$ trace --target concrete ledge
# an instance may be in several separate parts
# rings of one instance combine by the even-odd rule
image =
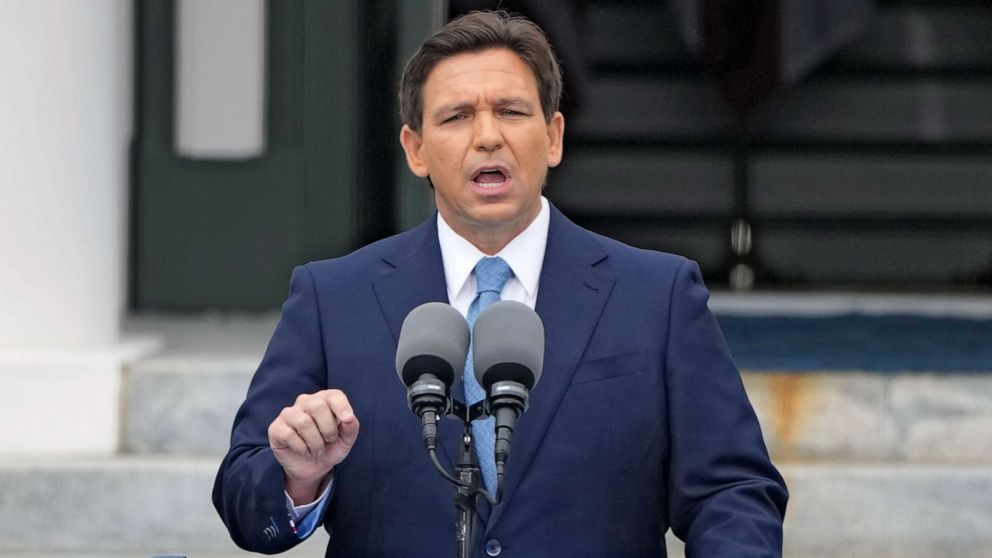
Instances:
[[[125,451],[136,453],[162,453],[178,455],[223,455],[228,448],[231,429],[236,412],[244,398],[258,359],[253,357],[207,358],[164,357],[132,364],[127,370],[125,385],[125,406],[126,420],[123,434]]]
[[[761,424],[770,452],[778,459],[804,460],[875,461],[962,464],[989,464],[992,459],[992,374],[772,373],[744,373],[745,385]]]
[[[0,471],[0,553],[5,555],[148,555],[168,552],[193,555],[240,556],[209,503],[216,459],[113,458],[82,461],[1,461]],[[992,467],[870,465],[856,463],[847,465],[786,464],[781,467],[792,493],[786,524],[786,552],[788,556],[830,558],[932,558],[938,556],[954,558],[987,558],[992,552]],[[326,539],[322,531],[292,552],[312,556],[321,555]],[[673,556],[680,552],[680,545],[673,545]]]
[[[125,370],[123,402],[125,418],[122,430],[122,448],[129,453],[160,453],[176,455],[222,455],[228,447],[230,431],[237,408],[243,400],[252,375],[260,360],[278,319],[278,314],[240,315],[208,315],[193,316],[165,316],[151,315],[131,316],[125,322],[124,329],[132,335],[155,335],[163,340],[161,350],[151,358],[131,363]]]
[[[992,459],[992,374],[765,373],[748,371],[744,376],[746,387],[760,420],[769,449],[777,459],[986,464]],[[125,385],[124,449],[130,453],[220,456],[226,451],[234,415],[245,394],[259,357],[159,357],[129,365]]]
[[[211,491],[219,459],[106,458],[68,461],[36,460],[0,460],[0,555],[23,554],[63,555],[126,553],[135,556],[173,553],[200,556],[206,553],[237,556],[255,555],[240,550],[232,543],[211,502]],[[326,544],[326,534],[321,529],[312,538],[290,551],[289,556],[320,556]]]
[[[781,467],[792,495],[787,513],[785,555],[857,558],[909,558],[918,557],[975,558],[992,556],[992,467],[893,466],[793,465]]]

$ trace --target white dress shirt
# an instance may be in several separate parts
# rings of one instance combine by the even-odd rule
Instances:
[[[499,256],[507,263],[513,272],[513,276],[506,283],[501,293],[501,299],[521,302],[534,310],[545,252],[550,220],[550,211],[548,202],[542,195],[540,212],[528,227],[506,245],[503,249],[492,256]],[[449,303],[465,317],[476,294],[476,283],[474,268],[480,259],[487,256],[467,240],[459,236],[438,214],[438,234],[448,294]]]

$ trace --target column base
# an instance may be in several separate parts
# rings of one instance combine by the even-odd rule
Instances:
[[[0,423],[0,455],[77,454],[112,454],[119,449],[122,413],[121,393],[124,364],[158,349],[159,341],[151,338],[122,341],[112,346],[64,350],[33,350],[0,349]]]

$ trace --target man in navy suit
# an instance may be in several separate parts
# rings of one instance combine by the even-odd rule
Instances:
[[[453,489],[437,474],[424,451],[419,420],[410,412],[393,364],[401,322],[409,311],[428,301],[448,302],[465,315],[477,294],[476,261],[497,256],[511,271],[499,296],[535,307],[546,330],[545,371],[516,427],[500,505],[480,504],[476,556],[665,556],[664,533],[671,527],[691,556],[722,557],[780,556],[787,489],[768,456],[739,375],[706,303],[708,295],[695,264],[681,257],[633,248],[574,226],[541,195],[549,169],[562,161],[564,118],[557,110],[561,87],[560,69],[541,31],[528,20],[485,11],[454,20],[429,38],[407,65],[401,85],[402,143],[411,172],[431,182],[438,212],[419,227],[338,258],[296,268],[281,319],[234,424],[231,446],[215,481],[214,502],[234,541],[241,547],[270,554],[290,548],[323,524],[331,536],[326,556],[441,557],[455,553]],[[441,423],[441,461],[450,468],[462,429],[455,420]],[[463,393],[460,379],[452,392]]]

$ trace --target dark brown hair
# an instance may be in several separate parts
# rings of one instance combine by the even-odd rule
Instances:
[[[536,78],[538,91],[545,119],[548,123],[558,109],[562,90],[561,69],[552,49],[542,30],[536,24],[521,16],[511,15],[504,11],[477,11],[468,13],[449,22],[427,39],[407,63],[400,82],[399,99],[401,121],[417,132],[421,131],[423,115],[423,88],[430,73],[437,64],[449,57],[466,52],[477,52],[492,48],[505,48],[517,54],[532,70]]]

